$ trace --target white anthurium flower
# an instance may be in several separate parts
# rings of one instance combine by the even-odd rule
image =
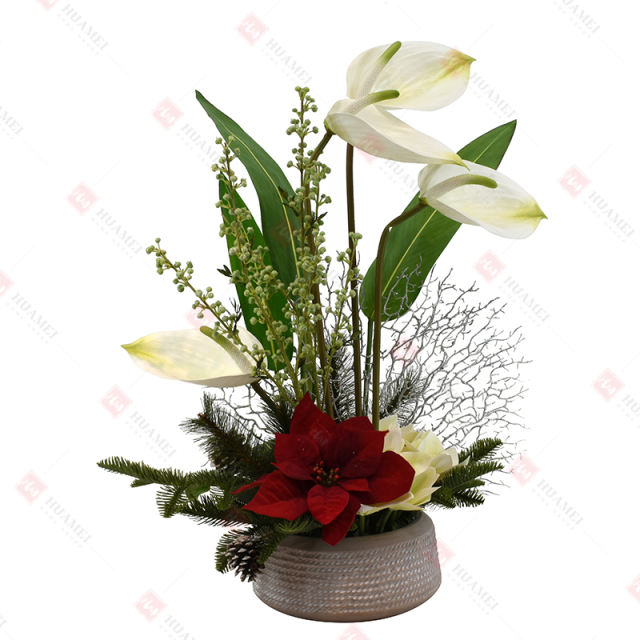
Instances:
[[[422,42],[395,43],[363,51],[350,65],[347,74],[347,98],[334,103],[325,120],[326,128],[354,146],[372,155],[401,162],[437,164],[451,163],[465,165],[457,154],[441,142],[415,129],[387,111],[393,109],[434,110],[450,104],[464,92],[468,83],[470,64],[474,59],[444,45]]]
[[[257,380],[254,375],[255,360],[247,353],[242,351],[229,340],[207,328],[191,329],[158,332],[143,337],[130,344],[122,345],[139,367],[157,376],[213,387],[231,387],[249,384]],[[260,342],[244,328],[238,327],[238,337],[250,351],[254,345],[260,347]]]
[[[400,455],[411,464],[415,472],[414,480],[409,492],[393,501],[374,505],[363,505],[358,512],[363,515],[369,515],[383,509],[400,510],[421,510],[425,504],[429,502],[431,495],[438,489],[436,482],[440,475],[459,464],[458,454],[454,447],[445,449],[438,437],[431,431],[423,431],[414,429],[413,425],[400,427],[397,416],[393,415],[380,420],[379,431],[386,431],[384,447],[384,451],[392,451]]]
[[[476,163],[467,162],[467,168],[458,167],[451,165],[427,166],[422,169],[418,178],[421,200],[436,209],[444,215],[460,223],[478,225],[499,236],[514,239],[524,239],[534,232],[540,221],[546,217],[533,197],[511,179],[495,170]]]

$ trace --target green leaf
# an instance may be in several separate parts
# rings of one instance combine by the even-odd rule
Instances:
[[[248,300],[245,294],[245,284],[236,282],[236,291],[247,329],[259,340],[269,355],[275,348],[267,336],[267,327],[259,322],[252,324],[251,319],[255,317],[254,307]],[[287,302],[284,293],[279,291],[269,299],[269,308],[273,319],[282,323],[288,327],[284,337],[292,338],[292,333],[290,323],[286,317],[284,311],[287,306]],[[253,248],[266,246],[262,232],[251,214],[243,224],[247,237],[251,236]],[[241,266],[240,261],[237,256],[229,252],[229,258],[231,271],[240,270]],[[219,180],[219,199],[224,202],[224,196],[230,192],[225,182]],[[234,195],[236,208],[247,208],[237,191]],[[229,224],[231,214],[229,210],[223,206],[221,209],[223,218]],[[235,237],[230,233],[227,237],[227,243],[229,250],[235,246]],[[272,264],[270,252],[266,251],[264,255],[264,261],[267,266]],[[271,356],[268,356],[268,365],[270,369],[275,370],[276,366]],[[291,358],[293,351],[292,343],[288,349],[288,357]]]
[[[408,311],[420,292],[429,273],[437,260],[461,225],[441,214],[430,206],[393,228],[389,234],[385,254],[383,269],[383,321],[388,321],[399,317]],[[463,159],[497,169],[512,139],[517,124],[514,120],[485,133],[461,149],[458,153]],[[368,318],[373,318],[376,263],[374,259],[363,281],[361,291],[361,309]],[[418,204],[418,193],[404,210],[406,211]]]
[[[234,142],[230,145],[247,170],[258,196],[261,210],[261,221],[266,243],[269,248],[274,266],[278,272],[281,280],[288,286],[299,274],[298,258],[296,252],[297,240],[293,232],[299,228],[299,222],[293,211],[286,205],[288,198],[293,197],[294,191],[286,177],[278,165],[264,149],[259,145],[234,121],[208,101],[200,92],[196,90],[196,98],[215,124],[222,137],[228,142],[230,135],[234,137]]]

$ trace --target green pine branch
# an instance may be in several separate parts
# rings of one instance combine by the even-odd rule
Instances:
[[[263,443],[255,440],[237,419],[221,406],[219,402],[208,394],[204,394],[202,403],[203,409],[197,418],[184,421],[181,426],[188,433],[194,436],[196,441],[204,451],[211,462],[217,469],[246,479],[253,480],[272,470],[273,450],[273,441]]]
[[[480,477],[503,469],[502,463],[490,459],[484,460],[478,459],[483,456],[491,457],[500,444],[487,441],[473,450],[473,445],[467,451],[465,462],[453,467],[442,474],[438,480],[438,489],[432,494],[430,503],[447,508],[453,508],[461,506],[478,506],[484,502],[484,497],[479,488],[485,485],[485,481]]]
[[[153,484],[161,485],[156,496],[156,502],[162,516],[168,518],[181,512],[201,495],[207,493],[215,495],[228,500],[232,490],[238,486],[238,481],[234,476],[219,470],[204,470],[187,473],[169,468],[161,469],[154,468],[142,462],[135,462],[119,457],[112,457],[99,462],[98,466],[111,472],[134,477],[131,487],[138,487]]]
[[[468,459],[472,462],[494,457],[498,449],[504,444],[499,438],[483,438],[478,440],[468,447],[460,452],[459,458],[462,462]]]

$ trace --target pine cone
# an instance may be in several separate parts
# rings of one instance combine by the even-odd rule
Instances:
[[[261,540],[256,536],[238,532],[236,538],[227,545],[226,554],[230,568],[235,570],[235,575],[240,577],[242,581],[248,580],[249,582],[253,581],[262,568],[258,561],[258,557],[261,549]]]

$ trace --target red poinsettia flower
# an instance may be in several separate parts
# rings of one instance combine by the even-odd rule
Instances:
[[[377,431],[367,417],[355,417],[339,424],[316,407],[310,395],[306,394],[294,412],[289,434],[276,434],[275,451],[275,470],[257,481],[238,490],[242,491],[259,485],[258,493],[244,508],[266,516],[294,520],[308,512],[323,525],[322,536],[327,543],[334,545],[344,538],[350,528],[361,505],[392,501],[408,492],[413,482],[414,470],[401,456],[393,452],[383,452],[385,432]]]

